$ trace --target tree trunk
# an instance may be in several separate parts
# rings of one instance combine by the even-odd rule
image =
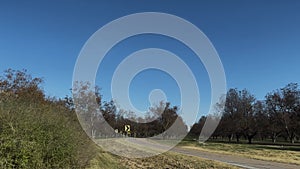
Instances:
[[[247,135],[248,143],[248,144],[252,144],[252,140],[255,136],[257,133],[258,132],[253,132],[255,133],[249,134]]]
[[[290,143],[294,144],[295,140],[295,138],[296,137],[292,136],[290,138]]]
[[[231,142],[232,140],[233,134],[229,134],[231,135],[228,135],[228,141]]]
[[[240,135],[238,134],[236,134],[236,140],[238,144],[240,141]]]
[[[272,136],[272,142],[275,143],[276,143],[276,142],[278,135],[277,133],[273,133]]]
[[[252,144],[252,140],[254,136],[252,134],[251,136],[247,136],[248,142],[248,144]]]

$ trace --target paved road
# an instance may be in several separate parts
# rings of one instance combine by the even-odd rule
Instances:
[[[275,162],[258,160],[254,159],[251,159],[244,157],[230,155],[222,154],[208,152],[192,149],[177,147],[170,149],[171,153],[172,152],[180,153],[181,154],[199,157],[207,159],[221,162],[235,166],[242,168],[253,169],[300,169],[300,165],[287,164]],[[152,141],[148,141],[147,139],[139,139],[137,140],[127,140],[130,141],[130,142],[140,146],[152,147],[154,149],[159,149],[161,150],[165,148],[163,144],[157,144]]]
[[[243,157],[235,156],[231,155],[219,154],[207,152],[205,152],[197,150],[180,148],[176,147],[171,150],[171,151],[187,155],[195,156],[211,160],[213,160],[225,163],[243,168],[252,169],[296,169],[300,168],[300,166],[299,165],[285,164],[276,162],[272,162],[259,160],[251,159]]]

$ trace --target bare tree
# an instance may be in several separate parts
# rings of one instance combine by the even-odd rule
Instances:
[[[86,132],[90,137],[95,138],[97,134],[97,127],[104,123],[105,121],[100,111],[101,97],[99,93],[99,88],[91,87],[89,83],[81,82],[75,84],[73,90],[72,89],[74,100],[74,106],[78,117]]]
[[[273,137],[277,136],[277,132],[278,133],[284,130],[291,143],[294,143],[298,128],[299,128],[299,123],[297,120],[299,116],[300,94],[300,92],[296,83],[291,83],[286,86],[285,87],[268,94],[266,97],[266,101],[268,106],[268,111],[272,121],[271,122],[273,127],[270,129],[273,129]]]

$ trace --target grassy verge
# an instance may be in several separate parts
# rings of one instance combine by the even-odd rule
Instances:
[[[197,150],[210,152],[217,153],[234,155],[243,156],[248,158],[259,159],[259,160],[272,161],[284,163],[296,164],[300,165],[300,147],[298,146],[291,146],[269,145],[260,145],[238,144],[233,144],[215,143],[211,143],[209,142],[204,144],[200,144],[197,142],[187,141],[183,141],[179,146],[184,148],[197,149]]]
[[[176,168],[180,169],[184,168],[189,169],[200,169],[210,168],[208,169],[215,168],[221,168],[225,169],[236,168],[222,163],[209,160],[205,160],[201,158],[183,155],[175,153],[172,153],[168,152],[170,153],[165,153],[160,155],[148,158],[138,159],[130,159],[122,158],[122,162],[124,163],[126,167],[131,168],[154,168],[159,169],[172,168]]]
[[[183,168],[188,169],[211,169],[218,168],[229,169],[233,169],[238,168],[223,163],[217,162],[211,160],[207,160],[197,157],[187,156],[175,153],[170,153],[170,152],[162,154],[157,156],[146,158],[138,158],[132,159],[121,157],[114,156],[109,153],[102,152],[93,160],[92,160],[90,169],[100,169],[104,168],[117,169],[138,169],[147,168],[164,169],[168,168],[181,169]]]
[[[88,169],[126,169],[126,168],[121,162],[121,161],[120,157],[112,155],[112,154],[103,151],[99,151],[99,152],[96,157],[92,160],[90,162],[90,167],[89,165]]]

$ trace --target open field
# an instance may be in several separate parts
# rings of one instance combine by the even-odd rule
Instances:
[[[197,143],[199,142],[191,141],[182,141],[184,142],[180,143],[179,147],[190,149],[194,149],[202,151],[210,152],[215,153],[225,154],[241,156],[249,158],[263,160],[267,161],[271,161],[283,163],[295,164],[300,165],[300,147],[298,146],[290,146],[272,145],[244,144],[238,144],[218,143],[214,143],[210,142],[202,144]]]

